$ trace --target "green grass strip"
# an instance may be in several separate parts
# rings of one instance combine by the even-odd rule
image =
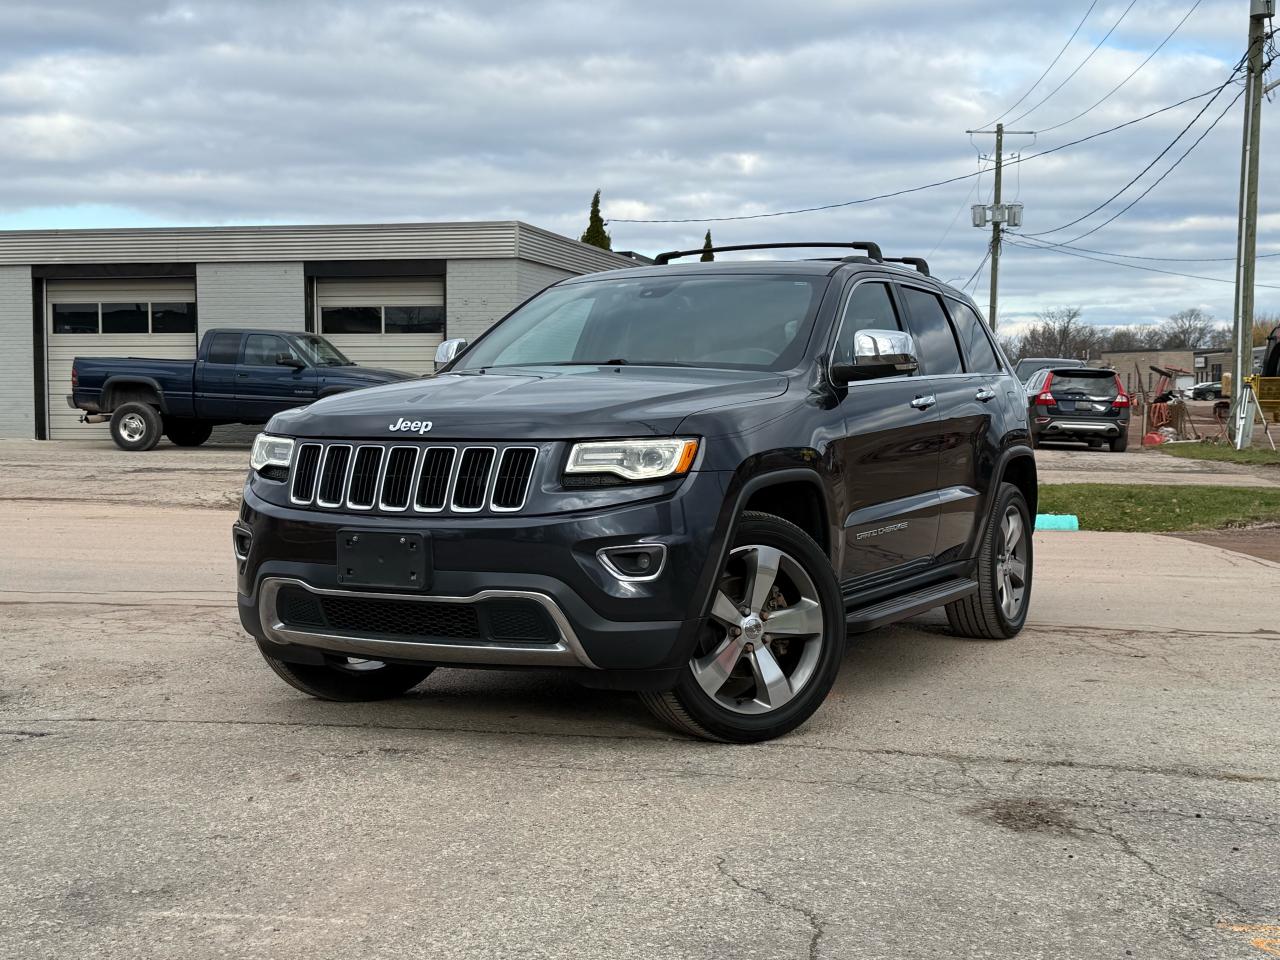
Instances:
[[[1174,532],[1216,529],[1280,521],[1280,489],[1210,486],[1084,484],[1045,484],[1040,487],[1038,512],[1049,514],[1077,514],[1081,530],[1129,532]]]

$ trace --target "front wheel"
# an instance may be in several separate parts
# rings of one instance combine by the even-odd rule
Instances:
[[[641,693],[642,700],[658,718],[687,733],[704,739],[737,743],[759,742],[781,736],[802,724],[816,711],[831,690],[844,655],[846,640],[843,602],[830,561],[811,537],[794,525],[771,515],[749,512],[741,517],[724,568],[713,588],[708,619],[692,656],[672,691]]]
[[[131,451],[145,451],[154,448],[160,440],[162,429],[160,413],[150,404],[139,402],[127,402],[115,408],[110,421],[110,432],[113,440],[120,449]]]
[[[1007,639],[1020,632],[1025,623],[1031,595],[1033,567],[1032,533],[1033,525],[1023,493],[1013,484],[1003,482],[998,490],[994,507],[986,523],[978,559],[978,591],[946,606],[946,613],[952,630],[963,636],[979,639]]]
[[[267,646],[259,642],[259,649],[268,666],[282,679],[297,690],[319,699],[344,702],[362,702],[389,699],[402,695],[423,681],[435,668],[430,666],[413,666],[346,657],[330,657],[324,665],[294,663],[281,660],[271,655]]]

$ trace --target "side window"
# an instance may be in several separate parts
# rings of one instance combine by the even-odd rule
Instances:
[[[963,348],[967,371],[981,373],[998,373],[1001,369],[1000,361],[979,317],[972,308],[960,301],[947,300],[957,336]]]
[[[206,360],[210,363],[227,364],[235,364],[238,360],[241,335],[237,333],[219,333],[213,335]]]
[[[278,355],[285,354],[297,357],[295,353],[282,338],[273,335],[253,334],[247,337],[245,347],[243,364],[250,365],[275,366]]]
[[[900,287],[907,305],[910,326],[924,373],[930,375],[942,375],[962,372],[961,358],[951,326],[939,297],[932,293],[913,287]]]
[[[848,363],[852,361],[852,347],[855,334],[862,330],[871,329],[902,330],[902,325],[897,315],[887,283],[866,282],[856,286],[850,295],[844,311],[832,358],[832,363]]]

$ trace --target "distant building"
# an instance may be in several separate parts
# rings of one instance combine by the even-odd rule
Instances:
[[[1163,369],[1174,368],[1194,373],[1195,350],[1179,350],[1109,351],[1101,351],[1099,362],[1102,366],[1115,369],[1130,394],[1153,390],[1159,375],[1150,369],[1153,365]]]

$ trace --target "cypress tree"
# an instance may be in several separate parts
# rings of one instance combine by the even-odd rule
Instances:
[[[600,201],[601,193],[598,188],[594,193],[591,204],[588,227],[581,236],[581,242],[592,245],[605,250],[611,250],[611,238],[605,227],[603,219],[600,213]]]
[[[709,228],[706,232],[703,247],[703,252],[700,258],[700,262],[712,262],[715,258],[712,249],[713,244]]]

